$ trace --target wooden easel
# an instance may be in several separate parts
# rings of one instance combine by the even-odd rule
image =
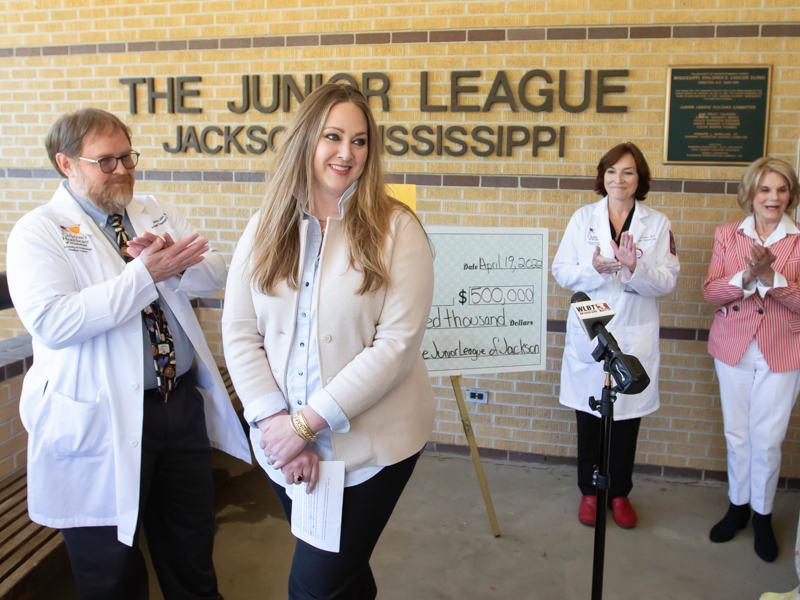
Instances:
[[[461,421],[468,444],[478,479],[494,537],[500,537],[501,534],[487,483],[478,451],[466,405],[464,399],[461,384],[461,375],[450,375],[451,382],[459,409]]]
[[[430,376],[450,377],[461,419],[494,536],[501,535],[462,390],[462,375],[492,374],[540,370],[546,368],[547,267],[548,263],[549,231],[543,228],[489,227],[455,227],[430,225],[425,228],[431,243],[436,249],[434,260],[434,295],[421,350]]]

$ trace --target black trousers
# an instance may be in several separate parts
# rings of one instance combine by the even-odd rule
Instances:
[[[184,377],[165,403],[155,394],[145,392],[144,407],[139,522],[143,528],[161,589],[166,600],[221,600],[212,559],[214,529],[213,484],[211,473],[211,451],[204,418],[203,400],[191,377]],[[146,600],[148,596],[148,575],[143,556],[138,546],[138,532],[132,548],[117,541],[117,528],[113,526],[68,528],[63,531],[79,598],[83,600]]]
[[[611,428],[609,471],[610,480],[608,499],[628,496],[633,487],[632,476],[641,417],[627,420],[613,421]],[[595,465],[599,465],[600,454],[601,419],[585,412],[576,410],[578,434],[578,484],[582,495],[596,495],[596,489],[591,482]]]
[[[340,550],[337,554],[321,550],[297,539],[289,580],[289,600],[373,600],[377,594],[377,588],[369,563],[372,552],[396,504],[414,469],[421,452],[396,464],[382,469],[378,474],[367,481],[344,489]],[[292,504],[283,487],[271,482],[283,506],[290,524]]]

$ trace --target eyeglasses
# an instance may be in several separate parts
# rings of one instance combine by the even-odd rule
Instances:
[[[116,170],[119,160],[127,170],[135,168],[138,163],[140,153],[134,151],[118,157],[107,157],[97,160],[90,159],[82,157],[77,157],[81,160],[97,164],[103,173],[110,174]]]

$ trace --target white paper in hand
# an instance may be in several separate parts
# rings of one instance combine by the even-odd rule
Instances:
[[[296,537],[319,549],[331,552],[338,552],[340,547],[343,496],[344,486],[344,461],[321,461],[319,465],[320,469],[320,479],[312,494],[306,494],[306,482],[296,485],[290,486],[292,502],[292,513],[291,532]]]

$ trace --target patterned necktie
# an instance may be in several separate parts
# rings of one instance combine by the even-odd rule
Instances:
[[[176,371],[176,365],[174,345],[165,314],[156,300],[143,310],[143,318],[150,337],[153,357],[159,391],[165,403],[169,393],[173,388]],[[127,245],[130,238],[122,223],[122,216],[118,214],[109,215],[108,223],[114,228],[116,240],[126,263],[134,259],[128,254]]]

